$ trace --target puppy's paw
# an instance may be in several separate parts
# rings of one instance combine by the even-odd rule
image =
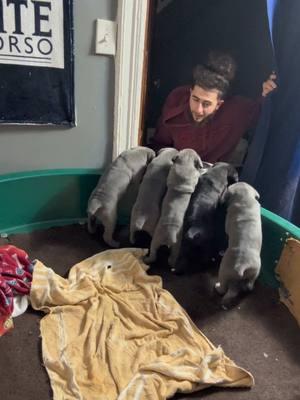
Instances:
[[[214,286],[214,290],[218,295],[223,296],[225,293],[222,287],[220,282],[217,281]]]
[[[244,295],[242,292],[238,292],[232,291],[229,289],[225,295],[223,297],[221,301],[221,305],[222,309],[227,310],[231,309],[235,307],[239,304],[242,299]]]
[[[228,299],[223,298],[221,302],[221,308],[226,311],[231,309],[237,305],[239,301],[239,299],[238,298],[234,298]]]
[[[171,270],[172,273],[176,275],[183,275],[185,273],[184,269],[176,267],[172,267]]]
[[[90,234],[92,234],[96,233],[97,229],[97,222],[95,217],[93,216],[88,216],[87,225],[87,229]]]
[[[135,245],[135,237],[131,235],[130,234],[129,239],[130,243],[133,245]]]
[[[115,239],[105,240],[104,238],[105,243],[109,245],[110,247],[115,248],[119,248],[120,246],[120,242],[113,240]]]
[[[155,262],[155,258],[154,258],[150,256],[146,256],[143,258],[143,262],[146,264],[150,264],[154,262]]]
[[[171,265],[170,263],[171,268],[171,272],[177,275],[183,275],[189,271],[189,268],[190,266],[185,256],[179,255],[179,256],[176,261],[175,265]]]

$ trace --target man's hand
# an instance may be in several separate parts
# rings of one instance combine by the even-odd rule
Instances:
[[[262,88],[262,96],[265,97],[271,92],[275,89],[277,88],[277,84],[274,82],[276,79],[277,78],[275,72],[272,72],[268,79],[263,83]]]

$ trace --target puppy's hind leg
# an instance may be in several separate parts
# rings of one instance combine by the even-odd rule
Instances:
[[[256,279],[256,277],[252,279],[249,279],[243,282],[242,289],[245,292],[249,292],[253,291]]]
[[[97,229],[97,225],[96,218],[95,216],[89,213],[88,215],[87,222],[87,227],[88,231],[90,234],[94,234],[95,233]]]
[[[171,246],[170,255],[168,259],[168,262],[170,266],[172,271],[175,270],[176,264],[176,262],[178,258],[180,250],[180,243],[175,243]]]
[[[244,279],[242,287],[242,290],[245,292],[249,292],[253,290],[254,288],[255,282],[259,274],[260,269],[260,265],[259,263],[259,267],[252,268],[248,268],[244,273]]]
[[[179,256],[177,258],[175,265],[171,270],[174,274],[179,275],[181,275],[185,273],[187,269],[187,259],[184,252],[180,252]]]
[[[135,236],[136,232],[135,229],[134,229],[130,227],[130,235],[129,239],[131,244],[135,244]]]
[[[218,276],[218,280],[215,285],[214,288],[217,293],[222,296],[228,291],[231,277],[230,271],[231,271],[230,259],[228,251],[225,251],[225,253],[221,262],[221,264],[219,268]]]
[[[148,264],[152,263],[156,261],[157,253],[157,251],[160,246],[160,245],[156,239],[154,237],[151,242],[150,250],[148,255],[144,257],[144,261],[147,265]]]
[[[234,306],[239,302],[242,291],[240,287],[240,282],[233,282],[231,283],[230,283],[227,291],[223,297],[221,303],[223,309],[228,309],[233,307]]]
[[[135,235],[137,231],[139,231],[143,230],[144,222],[145,222],[143,217],[140,216],[136,218],[134,214],[133,214],[131,218],[130,229],[130,241],[133,245],[134,244],[136,240]]]
[[[225,282],[217,281],[215,284],[214,288],[217,293],[221,296],[225,295],[225,294],[227,291],[227,286]]]
[[[113,236],[116,224],[117,216],[116,212],[115,210],[110,213],[106,213],[103,215],[101,220],[104,227],[103,240],[109,245],[114,248],[116,248],[120,246],[119,242],[113,239]]]
[[[192,255],[194,250],[189,240],[186,239],[183,234],[183,236],[181,242],[179,253],[176,260],[175,266],[172,270],[173,273],[180,275],[185,273],[188,269],[188,267],[191,255],[191,253]]]
[[[130,224],[130,234],[129,239],[131,244],[134,244],[135,243],[135,239],[136,227],[134,223],[132,221]]]

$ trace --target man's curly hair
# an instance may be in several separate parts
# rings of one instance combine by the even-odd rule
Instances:
[[[235,75],[236,69],[236,64],[233,58],[229,54],[220,52],[213,51],[209,53],[207,58],[205,62],[195,67],[193,73],[193,82],[192,86],[198,85],[199,86],[206,90],[211,90],[215,89],[218,90],[220,98],[224,98],[230,86],[230,83],[233,79]]]

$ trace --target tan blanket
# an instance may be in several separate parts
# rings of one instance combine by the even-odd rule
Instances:
[[[44,364],[49,374],[55,400],[102,400],[165,399],[171,397],[176,391],[191,392],[210,386],[249,387],[253,385],[253,376],[225,356],[222,349],[214,347],[193,323],[185,312],[169,292],[163,289],[160,277],[147,275],[142,258],[146,251],[139,249],[121,249],[102,252],[75,265],[70,271],[68,279],[64,279],[38,261],[34,270],[31,294],[31,302],[33,307],[48,313],[41,321],[42,348]]]

